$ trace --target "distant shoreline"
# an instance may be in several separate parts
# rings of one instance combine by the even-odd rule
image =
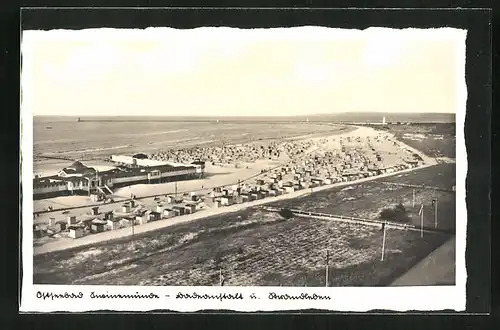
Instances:
[[[65,115],[33,115],[34,121],[43,122],[78,122],[79,117],[81,123],[101,122],[114,123],[136,123],[167,122],[177,123],[181,122],[216,123],[292,123],[323,124],[325,123],[343,125],[342,124],[369,123],[374,123],[381,122],[382,118],[386,116],[387,122],[393,123],[400,122],[416,124],[436,123],[445,124],[455,123],[455,114],[451,113],[344,113],[336,114],[319,114],[288,116],[174,116],[122,115],[118,116],[102,115],[73,115],[69,116]]]
[[[244,124],[253,123],[259,123],[266,124],[270,122],[275,123],[299,123],[302,121],[294,120],[284,120],[280,121],[272,120],[274,121],[256,120],[234,120],[212,119],[153,119],[149,120],[141,119],[136,120],[118,119],[113,120],[109,119],[82,119],[76,122],[84,123],[87,122],[103,122],[118,123],[129,122],[133,123],[172,122],[188,122],[211,123],[240,123]],[[322,121],[310,121],[306,123],[331,123],[324,120]],[[344,124],[339,122],[340,123],[332,123],[333,124]]]
[[[59,118],[63,118],[66,120],[57,120],[57,122],[64,123],[72,122],[79,123],[201,123],[224,124],[267,124],[271,123],[282,124],[297,124],[301,123],[308,124],[320,124],[343,125],[370,125],[377,124],[377,122],[371,122],[363,123],[359,121],[338,121],[327,119],[311,120],[307,121],[300,119],[282,119],[280,120],[263,118],[255,119],[192,119],[180,118],[176,119],[172,118],[168,119],[162,119],[158,118],[150,119],[81,119],[78,122],[77,118],[71,120],[67,117],[56,117]],[[414,125],[445,124],[455,124],[455,121],[437,121],[404,121]],[[388,125],[397,125],[395,122]],[[51,121],[43,121],[44,124]]]

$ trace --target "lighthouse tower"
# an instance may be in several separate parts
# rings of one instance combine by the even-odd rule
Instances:
[[[385,125],[386,124],[386,120],[385,115],[382,120],[382,124]]]

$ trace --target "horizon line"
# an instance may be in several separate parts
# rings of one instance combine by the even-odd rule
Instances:
[[[367,111],[365,112],[344,112],[334,113],[316,114],[286,115],[239,115],[235,116],[227,115],[171,115],[145,114],[121,114],[117,115],[107,114],[32,114],[33,117],[49,116],[72,117],[121,117],[168,117],[194,117],[192,118],[201,117],[226,117],[241,118],[250,117],[255,118],[278,117],[305,117],[324,116],[328,116],[346,114],[392,114],[398,115],[425,114],[453,115],[457,113],[449,112],[391,112]]]

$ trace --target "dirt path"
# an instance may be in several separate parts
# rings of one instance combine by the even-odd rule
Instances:
[[[454,285],[456,282],[456,276],[455,272],[456,258],[455,254],[456,238],[453,237],[421,261],[409,271],[391,284],[391,286],[405,286],[410,285],[414,286],[418,285],[422,286],[435,285]]]

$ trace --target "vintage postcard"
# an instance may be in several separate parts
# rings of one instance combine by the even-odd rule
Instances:
[[[172,310],[181,311],[225,310],[254,312],[315,309],[344,312],[434,310],[465,311],[466,283],[465,253],[467,214],[465,200],[466,156],[464,130],[467,91],[465,79],[465,46],[467,31],[452,28],[424,29],[371,28],[358,30],[305,26],[289,28],[247,29],[205,27],[185,30],[171,28],[22,31],[22,244],[23,268],[21,311],[32,312],[113,310],[118,311]]]

